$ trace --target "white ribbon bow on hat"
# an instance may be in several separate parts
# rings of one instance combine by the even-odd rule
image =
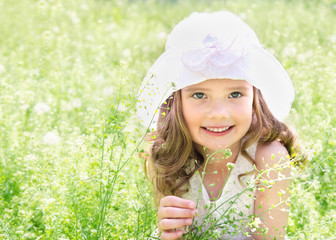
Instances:
[[[238,35],[232,41],[219,41],[215,35],[209,34],[203,40],[203,46],[199,48],[193,48],[184,52],[182,57],[182,61],[185,66],[190,70],[195,72],[199,72],[205,75],[209,76],[213,76],[224,73],[228,68],[239,60],[244,54],[244,47],[241,40]]]

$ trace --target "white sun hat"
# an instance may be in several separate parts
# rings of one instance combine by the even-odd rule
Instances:
[[[137,114],[142,124],[152,130],[156,129],[159,109],[162,103],[174,92],[185,87],[202,82],[208,79],[221,78],[240,80],[245,80],[260,90],[270,110],[277,119],[281,121],[288,115],[295,96],[294,89],[290,78],[278,60],[262,47],[254,31],[236,15],[226,11],[211,13],[193,13],[179,23],[175,27],[167,38],[165,52],[160,56],[149,70],[140,87],[137,108]]]

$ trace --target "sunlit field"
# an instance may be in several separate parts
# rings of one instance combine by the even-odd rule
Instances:
[[[135,114],[135,107],[139,86],[148,69],[163,50],[167,35],[175,24],[194,11],[206,11],[229,10],[243,18],[255,30],[264,46],[280,60],[292,78],[296,91],[296,98],[290,115],[286,121],[298,134],[302,146],[310,158],[305,169],[294,168],[290,216],[288,231],[289,239],[336,239],[336,165],[335,161],[336,121],[335,105],[336,89],[336,2],[332,0],[281,1],[261,0],[256,1],[240,0],[215,1],[189,0],[153,1],[119,0],[1,0],[0,5],[0,239],[56,239],[60,240],[89,239],[147,239],[156,228],[156,212],[150,185],[144,175],[143,162],[137,153],[147,146],[143,139],[147,129],[140,125]]]

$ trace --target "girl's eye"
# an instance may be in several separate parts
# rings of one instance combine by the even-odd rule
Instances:
[[[233,98],[238,98],[242,96],[243,95],[239,92],[234,92],[230,94],[230,97]]]
[[[205,98],[205,94],[200,92],[197,92],[195,93],[191,96],[197,99],[201,99]]]

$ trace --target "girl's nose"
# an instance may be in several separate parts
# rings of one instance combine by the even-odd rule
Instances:
[[[209,110],[209,118],[214,119],[225,119],[229,117],[230,115],[229,109],[228,106],[226,106],[225,102],[221,101],[217,101],[212,104]]]

